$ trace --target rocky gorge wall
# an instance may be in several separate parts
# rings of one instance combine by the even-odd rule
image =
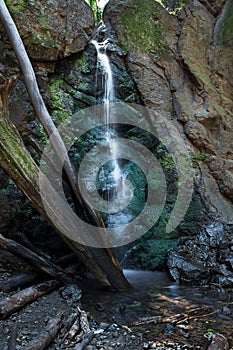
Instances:
[[[198,217],[203,216],[202,223],[191,238],[189,230],[182,230],[180,246],[169,254],[168,265],[171,274],[176,280],[203,283],[212,281],[227,285],[232,283],[232,248],[232,212],[233,175],[232,168],[233,153],[232,140],[233,123],[232,116],[233,106],[232,77],[233,63],[232,49],[233,5],[231,1],[224,1],[220,3],[216,1],[191,1],[175,16],[169,14],[157,3],[153,1],[129,0],[123,3],[111,0],[104,11],[104,21],[114,28],[117,36],[123,46],[128,48],[128,53],[126,59],[126,65],[137,86],[144,105],[155,110],[172,123],[176,128],[181,138],[185,138],[191,148],[191,153],[196,164],[195,185],[196,193],[201,202],[201,209],[196,210],[192,222],[198,221]]]
[[[177,130],[177,135],[187,143],[195,170],[194,191],[192,202],[187,214],[176,231],[176,235],[167,237],[168,242],[175,238],[179,238],[178,247],[169,253],[168,266],[171,275],[177,280],[201,284],[215,282],[226,286],[233,284],[233,240],[232,235],[233,213],[233,149],[232,144],[233,122],[232,118],[233,104],[232,80],[233,66],[233,37],[232,33],[233,21],[233,6],[231,1],[191,1],[175,16],[170,14],[159,4],[153,0],[130,0],[124,1],[110,0],[104,11],[103,18],[108,27],[112,43],[109,47],[108,51],[112,66],[118,99],[141,104],[156,111]],[[82,108],[86,108],[100,101],[98,94],[99,87],[95,88],[96,53],[89,41],[96,31],[92,9],[83,1],[60,1],[35,1],[9,2],[9,7],[14,18],[33,64],[44,99],[55,122],[59,123],[67,116]],[[36,119],[24,86],[18,65],[4,31],[1,27],[0,57],[0,72],[5,75],[17,74],[19,78],[10,102],[10,110],[12,119],[18,128],[26,144],[33,154],[32,137],[43,143],[44,133]],[[14,215],[6,190],[7,179],[2,174],[0,183],[2,189],[1,200],[0,228],[6,231],[12,229]],[[159,226],[149,240],[163,240],[163,229]],[[146,251],[146,254],[156,255],[156,251]],[[172,176],[172,169],[168,169],[168,175]],[[164,248],[157,244],[156,250]]]

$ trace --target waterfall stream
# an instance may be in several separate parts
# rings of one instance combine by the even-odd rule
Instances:
[[[129,196],[133,194],[130,190],[126,179],[127,175],[121,171],[118,159],[119,155],[117,141],[116,143],[117,131],[117,120],[110,124],[110,119],[113,120],[113,118],[110,118],[111,108],[111,102],[114,102],[115,98],[114,85],[113,75],[111,65],[106,51],[109,44],[108,38],[102,42],[98,42],[97,40],[92,40],[91,43],[95,46],[97,54],[97,63],[96,86],[101,86],[103,91],[102,100],[104,106],[104,110],[103,123],[106,127],[104,138],[111,156],[112,163],[110,168],[113,169],[109,173],[107,181],[109,185],[109,188],[114,190],[108,192],[106,200],[110,204],[113,199],[113,192],[117,195],[118,199],[121,203],[127,203]],[[100,85],[98,79],[98,72],[101,72],[101,80]],[[102,168],[102,172],[104,173],[104,168]],[[117,209],[114,211],[117,212]]]

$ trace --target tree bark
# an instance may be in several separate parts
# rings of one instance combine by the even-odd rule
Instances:
[[[43,350],[47,348],[55,338],[58,333],[60,330],[63,324],[63,314],[60,313],[57,317],[53,318],[50,319],[47,324],[44,331],[43,331],[34,339],[27,345],[23,347],[22,346],[22,350]]]
[[[51,280],[49,281],[40,283],[40,284],[30,287],[0,301],[0,318],[3,319],[7,318],[9,316],[15,312],[21,309],[25,306],[33,302],[42,296],[49,293],[51,291],[60,286],[60,282],[56,280]]]
[[[48,275],[61,281],[62,283],[67,284],[74,284],[74,280],[63,270],[52,263],[39,256],[38,255],[27,248],[17,243],[12,240],[4,238],[0,233],[0,247],[5,249],[11,253],[23,259],[29,263],[31,265],[38,270],[45,272]]]
[[[7,280],[0,283],[0,291],[4,292],[5,293],[17,290],[19,288],[21,289],[31,285],[38,282],[38,281],[42,279],[42,277],[38,272],[34,271],[30,271],[26,273],[17,274],[17,275],[12,277]]]
[[[1,90],[0,95],[0,165],[49,223],[54,227],[44,208],[38,186],[39,169],[26,149],[18,132],[9,117],[8,106],[8,100],[15,83],[13,78],[7,83],[4,78],[0,77]],[[52,144],[59,157],[63,158],[66,153],[66,148],[49,114],[39,91],[34,72],[20,36],[3,0],[0,0],[0,18],[7,32],[13,48],[20,63],[25,80],[26,86],[36,112],[48,135],[53,134]],[[124,276],[119,262],[114,253],[111,249],[98,249],[85,247],[80,244],[69,239],[55,227],[56,230],[78,256],[80,259],[104,286],[111,286],[117,290],[127,290],[131,288]],[[70,162],[66,156],[64,164],[64,168],[79,205],[79,210],[86,212],[90,222],[98,226],[103,226],[102,220],[96,211],[81,197],[77,185],[76,177]],[[52,208],[56,220],[63,226],[62,213],[57,213],[57,207],[62,208],[61,198],[48,183],[48,191],[53,192],[53,203],[48,203]]]

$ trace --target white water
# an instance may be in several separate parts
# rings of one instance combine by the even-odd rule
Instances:
[[[116,131],[112,124],[110,128],[110,124],[111,102],[114,102],[115,97],[113,76],[111,66],[106,51],[107,47],[109,43],[108,40],[99,43],[98,41],[92,39],[91,43],[95,46],[97,53],[97,62],[98,66],[97,68],[101,70],[102,74],[102,82],[101,80],[103,91],[104,115],[104,123],[106,126],[106,131],[105,138],[108,145],[111,156],[113,163],[113,170],[111,174],[113,179],[113,183],[116,189],[118,196],[120,196],[121,201],[125,200],[124,196],[128,196],[128,192],[125,185],[126,183],[126,177],[122,173],[117,159],[118,157],[118,148],[116,140],[114,138],[114,134],[116,137]],[[97,84],[98,87],[98,81]]]

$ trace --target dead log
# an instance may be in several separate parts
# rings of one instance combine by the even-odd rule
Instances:
[[[70,330],[75,323],[76,322],[78,322],[78,329],[79,327],[79,317],[77,320],[78,314],[76,313],[72,313],[65,322],[60,334],[61,343],[63,344],[67,338],[70,338],[70,333],[69,335]]]
[[[9,297],[4,298],[0,303],[0,319],[5,319],[12,314],[17,311],[21,309],[25,306],[33,302],[42,296],[47,294],[53,290],[59,287],[61,284],[59,281],[55,280],[51,280],[28,288],[21,291]]]
[[[18,271],[16,272],[23,271],[31,271],[32,269],[25,261],[15,256],[9,252],[4,249],[1,249],[0,247],[0,268],[3,268],[5,271],[10,270],[11,272],[14,271]]]
[[[14,324],[11,330],[11,332],[8,342],[8,350],[16,350],[16,346],[17,330],[17,324]]]
[[[78,313],[77,313],[73,319],[73,322],[71,324],[69,329],[68,330],[66,326],[67,331],[62,337],[62,341],[63,343],[66,339],[71,340],[76,339],[77,335],[80,339],[80,332],[81,330],[80,325],[80,321]]]
[[[14,239],[22,245],[30,250],[34,252],[40,256],[46,259],[46,260],[50,260],[51,259],[49,255],[44,253],[44,252],[37,248],[28,238],[24,233],[18,231],[14,236]]]
[[[91,331],[86,334],[84,336],[80,344],[79,344],[73,349],[76,350],[81,350],[85,349],[88,344],[89,346],[89,344],[92,340],[94,336],[94,332],[92,331]]]
[[[90,328],[88,319],[87,314],[84,310],[81,310],[78,306],[78,310],[80,319],[80,325],[82,330],[84,334],[89,333],[90,333]]]
[[[22,273],[12,277],[7,280],[0,283],[0,291],[7,293],[18,289],[19,288],[21,289],[34,284],[35,283],[40,282],[38,281],[42,279],[42,277],[38,272],[34,271],[28,271],[30,272]]]
[[[34,266],[37,270],[40,270],[57,279],[63,283],[66,284],[75,284],[75,282],[72,277],[59,267],[46,260],[35,253],[31,251],[27,248],[17,243],[12,240],[4,238],[0,233],[0,247],[21,258],[28,262],[29,264]]]
[[[61,328],[63,323],[63,318],[64,316],[61,312],[57,317],[53,318],[50,319],[47,324],[44,331],[40,334],[27,345],[21,348],[21,350],[43,350],[47,348],[52,342],[55,338]]]
[[[72,263],[77,262],[78,262],[78,258],[76,254],[72,253],[69,254],[64,256],[58,257],[51,261],[56,265],[65,266],[66,266]]]

